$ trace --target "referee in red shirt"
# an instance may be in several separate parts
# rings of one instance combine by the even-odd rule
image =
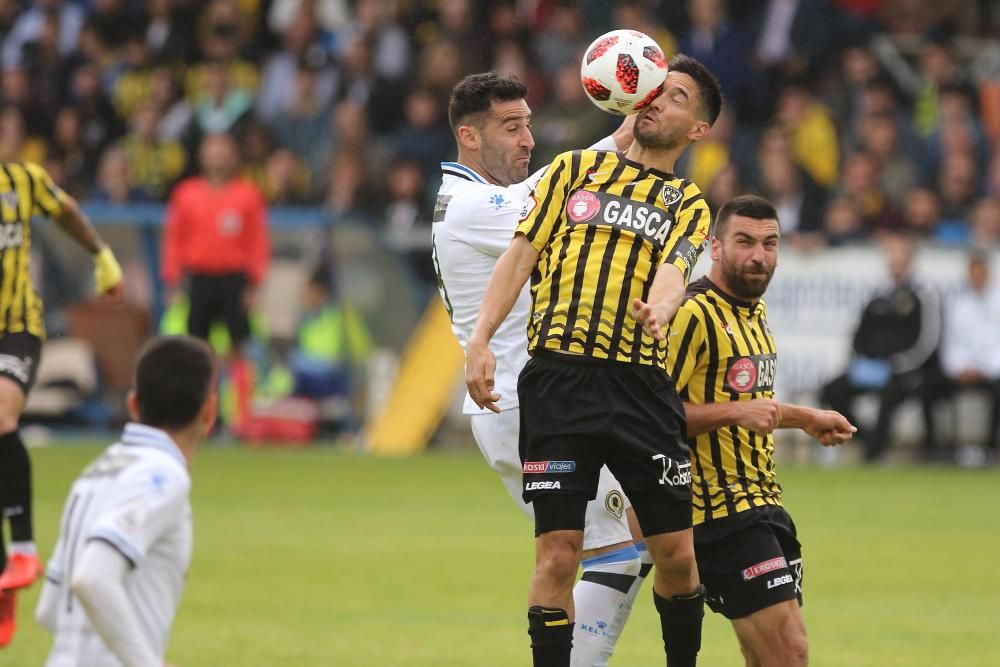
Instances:
[[[237,393],[238,412],[235,426],[239,429],[249,397],[250,385],[249,371],[240,351],[250,332],[248,312],[254,290],[266,273],[270,250],[265,197],[256,185],[238,175],[238,151],[234,138],[226,133],[206,136],[201,142],[199,156],[202,175],[186,179],[177,185],[170,198],[164,227],[162,277],[168,288],[174,291],[186,276],[190,308],[187,326],[189,335],[207,339],[212,324],[220,320],[226,324],[232,342],[231,377]]]

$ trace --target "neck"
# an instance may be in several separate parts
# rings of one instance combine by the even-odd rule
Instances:
[[[184,458],[188,468],[190,468],[195,455],[199,448],[201,440],[201,435],[196,424],[187,428],[179,430],[164,430],[181,452]]]
[[[672,173],[677,160],[687,147],[687,144],[674,148],[646,147],[641,146],[638,141],[633,141],[625,154],[628,159],[640,163],[647,169],[656,169],[663,172]]]
[[[456,162],[475,171],[490,183],[504,187],[511,185],[504,182],[489,172],[482,163],[478,160],[476,155],[463,150],[459,148],[458,155]]]
[[[708,274],[709,280],[720,290],[733,299],[751,304],[755,304],[760,301],[760,297],[748,297],[738,294],[726,280],[718,263],[713,262]]]

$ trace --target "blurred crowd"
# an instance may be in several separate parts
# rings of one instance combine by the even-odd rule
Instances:
[[[197,144],[207,134],[230,132],[240,140],[242,169],[274,205],[307,204],[397,232],[428,224],[441,161],[455,157],[445,111],[450,89],[465,73],[492,69],[529,83],[538,166],[564,148],[588,146],[616,123],[589,104],[578,81],[580,54],[595,36],[613,27],[633,27],[656,37],[668,52],[684,51],[715,70],[727,96],[726,112],[709,137],[691,150],[678,170],[698,182],[714,206],[737,193],[754,191],[773,199],[791,240],[809,246],[850,242],[887,230],[907,229],[945,244],[993,244],[1000,236],[1000,8],[986,0],[467,0],[0,0],[0,160],[37,160],[71,193],[83,199],[120,203],[165,200],[175,182],[197,170]]]

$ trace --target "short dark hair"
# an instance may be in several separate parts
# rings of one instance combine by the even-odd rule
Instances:
[[[716,217],[713,235],[720,238],[728,225],[730,219],[736,215],[757,220],[773,220],[778,221],[778,215],[774,206],[765,198],[755,195],[744,195],[733,198],[722,206]]]
[[[164,336],[153,338],[144,345],[137,361],[134,378],[134,387],[140,422],[153,427],[176,429],[187,427],[195,420],[209,396],[215,379],[215,365],[213,351],[204,340],[188,336]]]
[[[684,54],[676,54],[669,62],[668,71],[676,71],[690,76],[696,83],[698,88],[700,103],[705,119],[710,125],[714,125],[721,111],[722,105],[722,96],[721,87],[716,77],[705,65],[693,58]]]
[[[525,98],[528,87],[513,77],[502,77],[493,72],[468,75],[456,85],[452,92],[449,102],[448,111],[449,122],[453,132],[470,116],[483,113],[489,110],[494,101],[506,102]]]

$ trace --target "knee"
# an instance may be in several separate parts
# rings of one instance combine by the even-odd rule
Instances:
[[[776,664],[791,667],[805,667],[808,663],[808,641],[803,629],[796,627],[787,627],[782,630],[780,643],[782,654],[783,654]]]
[[[539,539],[538,551],[536,561],[536,574],[545,580],[554,583],[565,584],[571,587],[575,580],[579,565],[581,554],[581,544],[577,541],[570,538],[555,537],[551,534],[543,534]]]
[[[15,414],[0,413],[0,435],[4,435],[16,431],[19,427],[19,416]]]
[[[664,572],[685,572],[695,567],[695,552],[692,540],[674,541],[661,547],[651,554],[656,568]]]

